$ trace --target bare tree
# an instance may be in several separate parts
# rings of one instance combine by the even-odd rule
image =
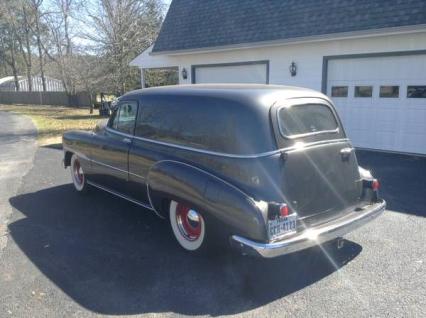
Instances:
[[[28,81],[28,87],[29,91],[33,91],[32,70],[32,57],[31,44],[32,32],[31,28],[32,18],[31,13],[25,1],[20,1],[17,8],[18,10],[14,13],[10,11],[10,15],[15,14],[16,19],[12,19],[12,25],[17,37],[21,54],[26,66],[26,73]]]
[[[98,91],[123,93],[140,85],[138,70],[129,66],[130,61],[153,43],[162,22],[163,8],[162,0],[0,0],[0,73],[2,68],[5,74],[13,73],[18,90],[18,81],[20,72],[25,71],[29,84],[29,90],[33,89],[32,76],[34,72],[41,72],[43,91],[47,90],[46,79],[47,74],[61,79],[67,93],[72,94],[83,90],[93,94]]]
[[[18,70],[18,66],[16,57],[17,53],[17,43],[15,37],[14,32],[7,28],[7,26],[2,25],[0,28],[0,59],[6,63],[10,68],[12,72],[14,78],[15,88],[18,92],[20,90],[19,83]]]
[[[43,1],[44,0],[31,0],[31,8],[33,12],[34,18],[34,24],[32,28],[32,30],[36,38],[36,39],[38,54],[40,73],[40,75],[42,80],[42,84],[43,92],[47,90],[46,86],[46,82],[44,68],[43,50],[41,36],[41,17],[42,15],[41,8]]]
[[[14,79],[15,85],[15,89],[19,91],[20,90],[18,72],[19,72],[18,61],[18,49],[19,45],[18,38],[18,31],[15,20],[16,18],[13,13],[16,9],[16,4],[14,1],[6,0],[1,2],[0,3],[0,52],[2,60],[11,68]]]
[[[73,62],[74,57],[73,52],[73,46],[70,22],[75,6],[80,3],[79,0],[53,0],[51,3],[51,11],[45,14],[44,13],[43,21],[48,29],[48,35],[46,39],[47,44],[41,43],[45,55],[57,65],[58,71],[60,77],[66,92],[73,94],[76,92],[75,84],[71,75],[74,67]]]
[[[97,44],[98,48],[98,54],[104,57],[106,64],[105,80],[113,84],[113,89],[122,93],[135,85],[135,81],[138,76],[137,70],[130,68],[129,63],[134,57],[152,44],[160,27],[162,20],[162,2],[153,0],[98,0],[96,11],[89,12],[90,20],[89,30],[95,30],[98,32],[91,32],[86,34],[87,38]]]

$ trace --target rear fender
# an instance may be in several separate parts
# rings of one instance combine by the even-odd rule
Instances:
[[[147,179],[148,193],[152,207],[159,213],[166,218],[168,218],[168,209],[164,206],[166,201],[177,200],[189,204],[203,213],[207,224],[212,226],[217,234],[219,228],[220,232],[232,235],[236,233],[254,240],[263,241],[267,238],[265,223],[265,216],[253,199],[234,186],[223,180],[203,170],[185,163],[168,160],[157,162],[150,170]]]

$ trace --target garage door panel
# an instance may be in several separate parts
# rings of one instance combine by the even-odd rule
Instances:
[[[331,96],[331,90],[333,86],[348,86],[348,97],[332,98],[341,117],[348,135],[353,141],[354,145],[359,147],[404,152],[426,154],[426,98],[407,98],[407,89],[408,85],[426,85],[426,54],[422,55],[363,58],[329,60],[328,67],[327,93]],[[380,86],[399,86],[399,97],[380,97]],[[372,86],[373,92],[371,97],[354,97],[355,86]]]
[[[265,84],[268,82],[267,75],[267,63],[250,63],[252,64],[232,65],[223,65],[201,66],[194,66],[195,83],[242,83]]]

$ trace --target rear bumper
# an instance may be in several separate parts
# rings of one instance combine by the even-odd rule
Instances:
[[[295,252],[341,237],[359,227],[372,220],[381,214],[385,209],[386,203],[383,199],[378,202],[373,204],[360,211],[350,213],[350,214],[332,221],[321,225],[317,227],[307,229],[286,239],[270,243],[260,243],[235,235],[231,237],[231,245],[246,254],[270,258]]]

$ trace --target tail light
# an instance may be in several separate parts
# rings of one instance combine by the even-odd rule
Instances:
[[[378,191],[380,187],[380,184],[378,180],[377,179],[374,179],[370,180],[364,180],[364,186],[365,188],[369,188],[373,190],[374,191]]]
[[[288,204],[282,204],[280,207],[280,216],[285,217],[289,215],[289,209],[287,205]]]
[[[377,191],[380,187],[380,184],[378,180],[376,179],[375,178],[372,182],[371,187],[373,191]]]
[[[283,203],[278,203],[272,202],[268,204],[268,219],[272,220],[280,216],[282,217],[286,217],[291,214],[290,211],[290,209],[287,204]]]

